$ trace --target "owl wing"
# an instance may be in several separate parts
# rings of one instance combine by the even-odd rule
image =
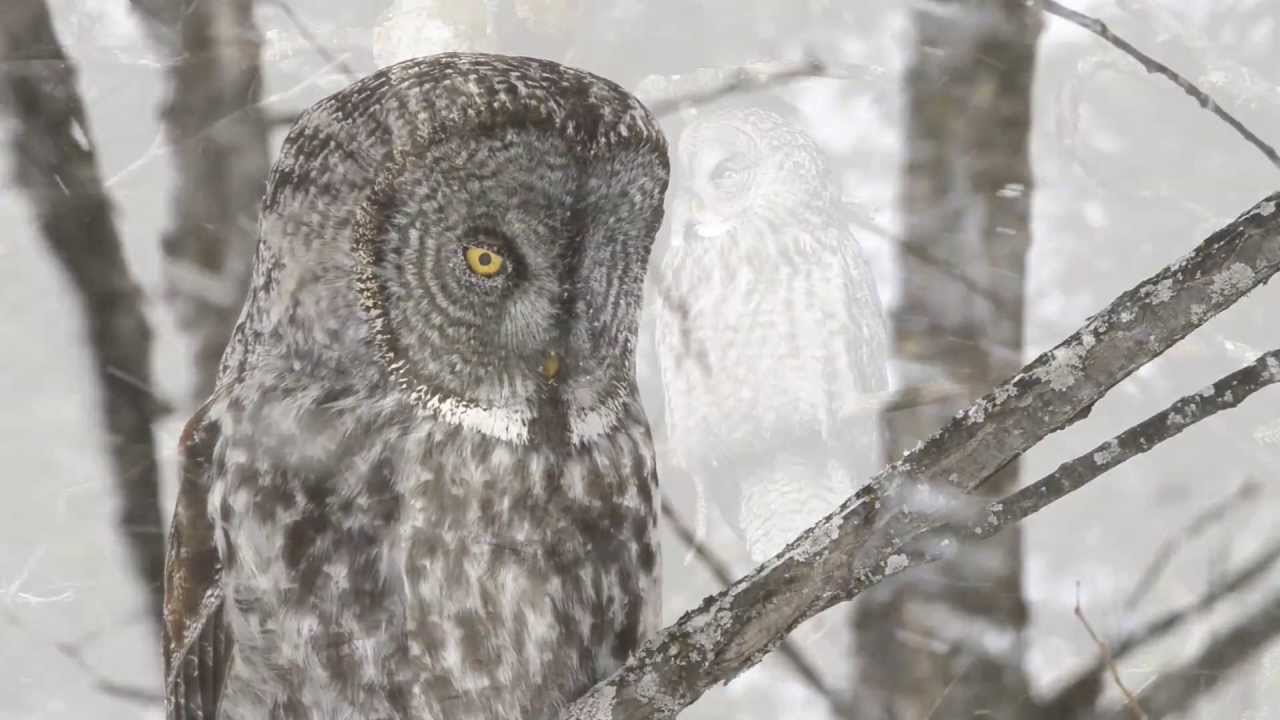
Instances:
[[[165,666],[166,717],[170,720],[216,720],[231,651],[231,637],[224,622],[220,558],[207,508],[212,454],[220,432],[219,425],[207,417],[211,399],[196,413],[183,430],[180,442],[180,484],[168,541],[165,571],[163,639]]]

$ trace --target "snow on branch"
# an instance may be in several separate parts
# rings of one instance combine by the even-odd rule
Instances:
[[[994,473],[1048,435],[1082,418],[1109,389],[1274,275],[1280,267],[1280,192],[1270,195],[1211,236],[1184,257],[1123,294],[1076,332],[951,420],[939,432],[880,473],[840,507],[732,587],[710,597],[640,649],[621,670],[594,687],[564,713],[565,720],[631,720],[673,717],[711,686],[729,680],[756,663],[804,620],[915,564],[939,557],[941,551],[903,552],[904,547],[935,528],[954,527],[954,503],[940,496],[939,487],[969,494]],[[1207,415],[1234,404],[1280,375],[1280,361],[1274,352],[1222,380],[1209,392],[1190,396],[1086,456],[1066,464],[1035,485],[989,507],[987,520],[968,528],[985,537],[1079,487],[1129,455],[1146,450],[1162,434],[1173,435],[1195,420],[1189,413]]]

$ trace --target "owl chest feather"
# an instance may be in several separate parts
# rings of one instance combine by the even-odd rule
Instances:
[[[379,429],[330,428],[295,448],[257,436],[224,447],[225,481],[213,498],[222,533],[227,616],[237,643],[224,707],[229,717],[262,717],[264,704],[278,717],[339,718],[415,717],[426,718],[554,717],[556,709],[617,667],[657,623],[654,473],[646,429],[625,426],[587,446],[554,448],[512,444],[430,421]]]

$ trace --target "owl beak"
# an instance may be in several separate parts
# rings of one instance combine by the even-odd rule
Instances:
[[[558,376],[561,365],[560,358],[556,352],[550,351],[545,358],[542,367],[542,372],[545,379],[549,382],[554,382]]]

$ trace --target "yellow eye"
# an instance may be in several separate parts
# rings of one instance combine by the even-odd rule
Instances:
[[[475,246],[468,246],[465,250],[465,256],[468,267],[474,273],[483,277],[492,277],[500,271],[504,263],[504,258],[499,254],[486,248]]]

